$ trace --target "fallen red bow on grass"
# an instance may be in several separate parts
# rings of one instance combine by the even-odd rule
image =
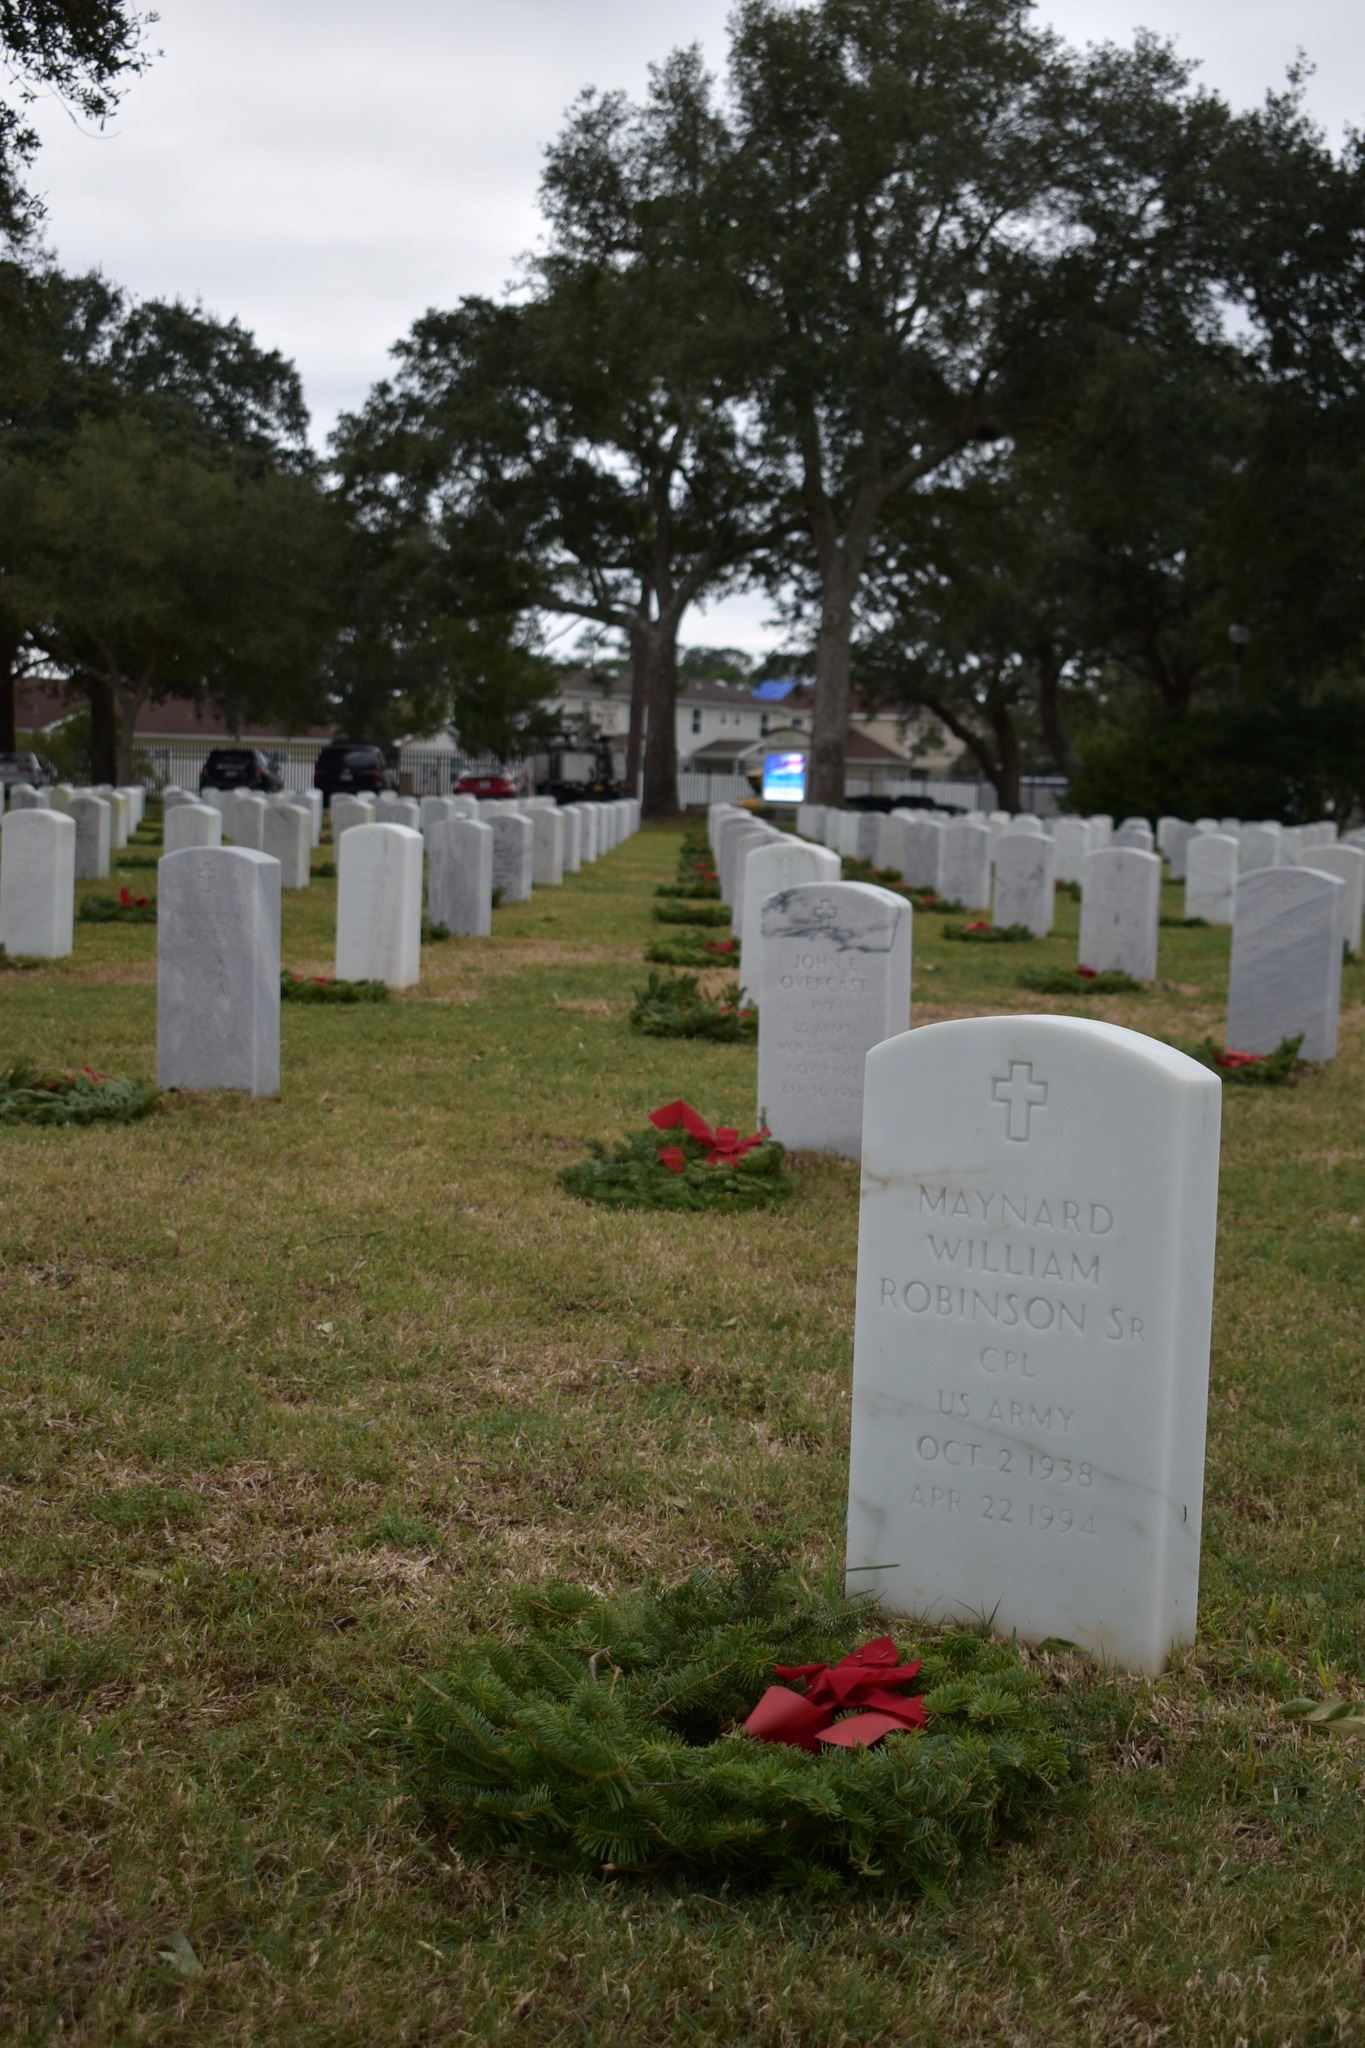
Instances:
[[[982,932],[990,929],[989,920],[979,920],[964,925],[963,929],[968,932]]]
[[[1088,979],[1096,977],[1097,971],[1091,968],[1085,967],[1077,967],[1076,972],[1079,977]]]
[[[1264,1062],[1266,1055],[1255,1055],[1231,1048],[1216,1056],[1216,1064],[1222,1067],[1234,1069]]]
[[[145,896],[137,897],[133,896],[126,886],[120,886],[119,899],[120,906],[126,908],[135,907],[139,908],[146,907],[150,904],[151,899]]]
[[[650,1121],[658,1130],[669,1130],[681,1126],[688,1136],[708,1148],[704,1164],[732,1163],[760,1144],[768,1134],[766,1129],[746,1139],[740,1140],[737,1129],[722,1126],[713,1131],[701,1115],[680,1099],[650,1113]],[[686,1169],[686,1157],[681,1147],[674,1146],[661,1150],[658,1162],[671,1172],[680,1173]]]
[[[709,941],[705,943],[704,950],[718,955],[731,956],[736,950],[736,942],[733,938],[723,941]]]
[[[893,1638],[886,1636],[867,1643],[832,1666],[820,1664],[791,1667],[773,1666],[778,1677],[807,1679],[804,1695],[783,1686],[769,1687],[743,1724],[746,1732],[760,1740],[775,1741],[816,1753],[821,1743],[851,1748],[869,1746],[893,1730],[924,1727],[926,1718],[922,1696],[905,1697],[900,1689],[920,1675],[920,1662],[899,1666]],[[850,1709],[858,1710],[839,1720]]]

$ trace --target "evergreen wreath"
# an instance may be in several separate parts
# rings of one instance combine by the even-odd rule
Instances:
[[[1187,929],[1208,929],[1208,920],[1196,916],[1190,917],[1171,915],[1160,915],[1158,925],[1162,928]]]
[[[745,991],[737,989],[713,996],[703,993],[697,974],[666,975],[651,971],[646,988],[636,991],[630,1026],[646,1035],[673,1038],[698,1038],[729,1043],[752,1043],[757,1035],[757,1010],[741,1002]]]
[[[738,968],[738,942],[732,939],[705,939],[699,933],[682,935],[676,938],[661,937],[653,939],[645,948],[645,961],[674,967],[719,970],[733,970]]]
[[[731,921],[731,911],[719,901],[665,899],[654,903],[653,918],[660,923],[705,926],[728,926]]]
[[[1289,1084],[1310,1065],[1298,1058],[1303,1034],[1282,1041],[1272,1054],[1255,1055],[1232,1048],[1221,1047],[1209,1037],[1195,1045],[1176,1048],[1217,1073],[1225,1085],[1265,1087]]]
[[[515,1600],[516,1638],[475,1641],[426,1690],[398,1734],[431,1818],[457,1832],[462,1849],[527,1856],[536,1863],[582,1874],[667,1874],[838,1891],[849,1881],[919,1889],[941,1898],[967,1861],[1079,1784],[1080,1755],[1043,1683],[1010,1647],[964,1630],[925,1631],[919,1642],[924,1728],[892,1733],[874,1747],[803,1749],[753,1738],[739,1727],[780,1666],[836,1662],[868,1630],[867,1604],[764,1561],[721,1574],[704,1568],[673,1589],[608,1600],[564,1583],[522,1592]]]
[[[694,900],[720,900],[719,882],[698,877],[691,880],[681,880],[676,883],[659,885],[655,890],[655,896],[660,898]]]
[[[765,1129],[744,1140],[734,1128],[721,1126],[714,1130],[687,1104],[679,1100],[651,1113],[649,1130],[627,1138],[611,1152],[600,1142],[590,1143],[590,1158],[562,1171],[559,1183],[575,1196],[615,1207],[680,1211],[752,1209],[786,1198],[792,1191],[785,1150]]]
[[[690,826],[685,832],[678,855],[679,879],[685,879],[688,873],[701,865],[714,867],[714,856],[707,830],[702,824]]]
[[[1121,970],[1100,971],[1078,968],[1074,969],[1030,969],[1019,975],[1016,985],[1041,993],[1067,995],[1094,995],[1118,993],[1148,993],[1148,986]]]
[[[86,1124],[98,1121],[129,1122],[145,1115],[157,1104],[157,1091],[149,1084],[123,1077],[101,1075],[91,1068],[43,1070],[27,1059],[18,1059],[0,1071],[0,1124],[24,1122],[52,1125]]]
[[[381,979],[342,981],[332,977],[305,978],[282,969],[280,991],[283,1000],[315,1004],[320,1003],[349,1004],[383,1002],[390,999],[390,989]]]
[[[103,923],[114,922],[140,924],[155,924],[157,920],[157,906],[154,898],[133,895],[126,887],[121,887],[117,898],[93,895],[85,897],[81,902],[77,914],[79,921]]]
[[[943,938],[952,941],[983,943],[1023,943],[1032,941],[1036,935],[1027,927],[1020,924],[1013,924],[1003,927],[994,926],[984,919],[960,926],[950,924],[943,927]]]

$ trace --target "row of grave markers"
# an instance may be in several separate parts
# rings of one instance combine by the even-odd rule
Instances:
[[[509,903],[528,900],[533,887],[555,887],[638,825],[638,805],[628,800],[560,807],[550,797],[491,803],[468,797],[409,799],[336,799],[332,833],[338,843],[354,824],[389,824],[413,831],[433,859],[432,921],[460,935],[488,933],[494,889]],[[62,958],[74,949],[75,882],[108,879],[113,859],[142,819],[145,791],[63,786],[33,792],[21,785],[12,790],[9,813],[0,825],[0,943],[11,955]],[[266,854],[279,864],[283,889],[302,890],[311,882],[311,850],[320,843],[323,811],[319,791],[265,796],[249,791],[204,791],[198,799],[172,786],[163,797],[163,853],[220,847],[224,842]],[[440,839],[439,827],[478,823],[492,838]]]
[[[197,804],[187,793],[170,790],[164,816],[164,851],[158,863],[158,1082],[165,1087],[274,1093],[279,1086],[281,890],[306,886],[314,827],[320,832],[322,806],[242,792],[206,792],[214,801]],[[506,902],[528,901],[534,887],[555,887],[639,829],[639,803],[625,800],[560,807],[550,798],[481,805],[471,798],[380,800],[335,820],[337,868],[336,980],[380,980],[397,989],[416,983],[420,970],[425,852],[430,920],[455,935],[488,935],[495,888]],[[59,959],[73,951],[76,856],[81,832],[92,825],[107,854],[112,807],[103,793],[72,791],[64,807],[13,805],[0,826],[0,942],[10,954]]]
[[[238,1088],[258,1096],[279,1089],[280,864],[256,848],[241,846],[186,850],[162,859],[158,927],[158,1082],[163,1086],[185,1089]],[[494,886],[504,887],[504,900],[527,901],[536,880],[553,887],[563,882],[566,838],[577,866],[596,860],[639,829],[639,806],[632,799],[562,808],[545,799],[527,814],[509,803],[479,819],[458,811],[426,813],[430,919],[459,935],[488,935]],[[413,985],[420,975],[424,834],[411,823],[387,821],[376,803],[377,823],[343,817],[337,845],[336,980],[378,979],[397,989]],[[537,865],[537,849],[548,845],[553,858]]]
[[[840,813],[815,819],[805,806],[797,819],[827,843],[785,833],[742,809],[716,804],[707,819],[721,887],[740,946],[740,982],[757,1003],[759,1019],[759,1108],[784,1143],[859,1156],[863,1062],[870,1047],[909,1024],[912,912],[902,896],[871,885],[840,882],[840,847],[877,843],[881,866],[970,908],[992,899],[997,926],[1021,925],[1042,938],[1054,928],[1055,840],[1035,821],[938,821],[915,814]],[[1295,865],[1255,865],[1232,881],[1233,924],[1226,1043],[1246,1052],[1270,1054],[1286,1039],[1302,1036],[1301,1057],[1324,1062],[1336,1054],[1343,952],[1358,950],[1365,885],[1365,834],[1297,847]],[[1108,841],[1082,856],[1078,967],[1098,973],[1117,969],[1147,983],[1156,977],[1162,858],[1144,847]],[[1196,879],[1203,849],[1236,861],[1240,844],[1231,833],[1196,834],[1191,827],[1183,844]],[[1073,823],[1107,838],[1112,820],[1059,820],[1056,830]]]
[[[892,890],[839,880],[845,829],[820,846],[718,805],[708,820],[723,896],[732,905],[746,983],[759,1005],[759,1112],[784,1143],[862,1162],[847,1550],[850,1590],[872,1593],[888,1614],[981,1622],[1034,1643],[1059,1637],[1130,1669],[1156,1673],[1196,1626],[1222,1084],[1202,1065],[1143,1035],[1086,1019],[1045,1016],[979,1018],[910,1030],[912,907]],[[1011,838],[1046,853],[1046,835],[996,833],[996,887],[1020,888]],[[1146,848],[1104,844],[1086,856],[1151,860]],[[896,867],[884,818],[875,864]]]

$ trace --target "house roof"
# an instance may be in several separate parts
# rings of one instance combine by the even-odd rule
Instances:
[[[756,738],[717,738],[688,756],[684,765],[693,768],[735,766],[756,761],[769,752],[809,752],[813,737],[808,730],[782,727]],[[846,735],[847,762],[870,766],[883,765],[905,769],[910,765],[907,757],[850,725]]]
[[[756,750],[755,742],[737,736],[732,738],[717,738],[688,756],[684,765],[688,767],[725,766],[732,765]],[[760,748],[765,742],[757,744]]]
[[[235,734],[215,706],[173,697],[158,703],[144,704],[135,720],[135,739],[144,743],[180,739],[213,741],[239,739],[248,742],[264,740],[305,739],[325,740],[331,737],[331,728],[322,726],[289,726],[270,719],[259,720],[243,717]],[[33,681],[19,684],[16,699],[16,728],[27,733],[48,733],[85,707],[84,692],[62,690],[50,682]]]
[[[880,762],[899,765],[908,765],[909,756],[873,738],[854,725],[849,726],[847,736],[847,760],[874,764]]]

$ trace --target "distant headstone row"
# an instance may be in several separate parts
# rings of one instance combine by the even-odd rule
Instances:
[[[1156,978],[1164,858],[1185,885],[1184,917],[1234,927],[1226,1042],[1251,1053],[1271,1052],[1286,1038],[1301,1037],[1303,1058],[1327,1060],[1336,1050],[1342,952],[1360,952],[1365,908],[1365,830],[1339,837],[1331,820],[1300,827],[1209,818],[1188,822],[1168,815],[1155,821],[1093,817],[932,816],[922,811],[849,812],[802,805],[795,820],[801,840],[893,870],[906,885],[976,912],[990,908],[996,926],[1021,926],[1040,938],[1053,931],[1056,885],[1078,883],[1081,895],[1077,965],[1084,973],[1123,972],[1144,983]],[[752,848],[756,819],[740,812],[720,821],[735,862],[744,863]]]
[[[158,863],[158,1079],[168,1088],[238,1088],[264,1095],[279,1086],[280,892],[309,887],[311,851],[322,835],[321,793],[203,790],[199,798],[174,786],[164,793],[162,857]],[[363,800],[339,795],[332,806],[338,877],[336,979],[377,979],[400,989],[418,980],[422,931],[424,850],[428,853],[430,920],[457,935],[488,936],[495,887],[507,902],[526,901],[534,888],[556,887],[639,829],[639,805],[631,799],[560,807],[551,799],[482,806],[471,797]],[[102,881],[143,814],[143,790],[15,787],[0,827],[0,945],[11,955],[55,959],[73,952],[76,881]]]
[[[491,929],[492,890],[501,884],[504,901],[526,901],[534,886],[558,886],[564,878],[566,844],[579,864],[638,830],[639,806],[628,801],[578,807],[571,828],[563,810],[547,801],[529,814],[501,807],[485,821],[471,814],[465,799],[402,800],[386,804],[338,796],[332,806],[338,882],[335,972],[339,981],[376,979],[401,990],[419,978],[422,935],[424,846],[429,856],[428,912],[433,922],[458,935],[486,936]],[[279,1074],[280,892],[304,846],[305,812],[284,802],[233,813],[233,824],[253,834],[259,816],[266,845],[190,846],[163,857],[159,917],[158,1080],[171,1088],[241,1087],[256,1095],[275,1091]],[[206,958],[211,971],[196,982],[187,963]],[[194,805],[172,810],[170,823]]]

